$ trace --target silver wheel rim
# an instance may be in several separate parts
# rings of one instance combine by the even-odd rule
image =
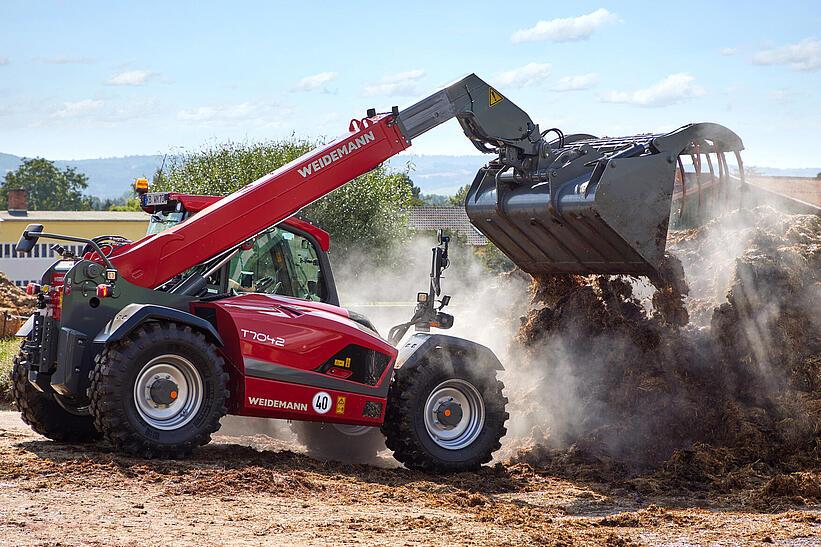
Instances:
[[[425,404],[424,411],[424,422],[428,435],[438,446],[450,450],[458,450],[466,447],[473,443],[480,434],[484,426],[485,414],[484,402],[477,388],[467,381],[460,379],[450,379],[441,383],[432,391]],[[462,415],[458,423],[454,425],[449,425],[441,422],[438,417],[443,405],[451,405],[455,403],[460,407]]]
[[[338,424],[331,424],[335,429],[341,433],[347,436],[356,437],[366,434],[374,428],[371,426],[354,425]]]
[[[141,418],[152,427],[162,430],[173,430],[181,428],[192,420],[202,405],[204,394],[203,384],[199,373],[193,364],[182,356],[168,354],[157,357],[147,363],[138,374],[134,387],[134,398],[137,410]],[[168,380],[177,385],[177,397],[169,404],[159,403],[152,398],[151,389],[159,380]]]

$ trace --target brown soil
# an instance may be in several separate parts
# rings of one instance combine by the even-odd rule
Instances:
[[[777,193],[783,194],[817,206],[821,206],[821,180],[796,177],[774,177],[752,176],[747,178],[749,183]]]
[[[681,311],[687,290],[678,261],[669,261],[653,295],[649,312],[634,295],[631,279],[603,276],[565,280],[534,279],[534,306],[522,324],[518,337],[529,372],[542,381],[541,385],[554,406],[547,411],[530,400],[519,414],[534,424],[532,438],[523,440],[512,459],[555,475],[621,484],[643,495],[687,491],[732,497],[752,495],[741,503],[758,508],[821,502],[821,229],[821,217],[778,215],[774,224],[772,210],[758,208],[724,220],[722,238],[736,226],[734,243],[743,242],[743,253],[734,261],[730,286],[723,303],[714,302],[710,326],[689,325]],[[674,236],[671,252],[682,250],[688,264],[696,263],[691,256],[718,244],[707,240],[720,228],[716,225]],[[699,281],[700,272],[715,273],[706,268],[687,277]],[[695,303],[703,306],[706,288]]]
[[[16,545],[190,545],[194,543],[244,545],[275,544],[405,544],[582,545],[757,544],[768,542],[796,545],[815,545],[821,532],[821,506],[762,513],[716,497],[646,493],[617,484],[603,484],[593,480],[559,478],[523,463],[488,467],[478,472],[439,477],[394,467],[389,459],[379,458],[383,466],[324,463],[308,458],[295,446],[264,437],[220,437],[186,461],[148,461],[114,455],[106,444],[86,446],[63,445],[40,438],[23,424],[14,412],[0,413],[0,543]],[[766,488],[780,495],[784,487],[792,495],[791,481],[802,482],[803,477],[790,475]]]

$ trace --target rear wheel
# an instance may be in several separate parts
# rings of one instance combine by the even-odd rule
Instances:
[[[396,371],[389,395],[383,431],[387,439],[387,447],[394,451],[394,457],[411,469],[448,472],[473,470],[490,461],[493,453],[501,447],[500,439],[507,433],[504,424],[508,417],[502,382],[496,379],[495,371],[477,364],[466,363],[457,357],[441,353],[409,369],[401,368]]]
[[[13,397],[16,405],[20,412],[22,420],[36,432],[52,440],[63,442],[83,443],[95,441],[102,436],[95,427],[93,419],[87,412],[83,413],[83,409],[73,407],[65,401],[58,399],[55,394],[42,392],[34,388],[28,380],[28,369],[25,362],[25,355],[21,351],[15,358],[11,373]]]
[[[219,420],[226,414],[227,386],[228,377],[223,368],[223,360],[202,334],[186,326],[170,323],[148,323],[135,331],[124,340],[106,348],[98,358],[93,374],[90,393],[92,413],[97,426],[117,449],[143,457],[185,457],[196,447],[209,443],[212,434],[220,428]]]
[[[370,461],[381,451],[386,449],[385,439],[379,428],[375,427],[295,421],[291,423],[291,429],[296,434],[298,439],[306,448],[310,456],[324,460],[335,460],[352,463],[361,463]]]

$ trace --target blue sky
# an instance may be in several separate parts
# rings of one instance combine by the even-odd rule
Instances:
[[[745,140],[749,164],[777,167],[807,167],[821,165],[821,2],[603,2],[416,2],[390,5],[382,2],[86,2],[0,1],[0,152],[65,159],[164,153],[217,141],[284,137],[293,132],[304,137],[333,136],[345,130],[349,118],[362,115],[368,107],[406,106],[466,73],[476,72],[525,109],[543,128],[557,126],[566,131],[611,135],[672,129],[690,121],[716,121],[732,128]],[[418,154],[475,154],[454,121],[418,139],[411,150]]]

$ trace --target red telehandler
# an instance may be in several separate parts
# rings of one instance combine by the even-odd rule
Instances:
[[[339,307],[327,257],[328,234],[292,217],[300,209],[409,147],[414,138],[455,117],[477,149],[497,156],[478,172],[465,201],[470,220],[519,266],[531,273],[622,273],[653,276],[663,256],[678,158],[681,154],[715,153],[721,177],[729,177],[724,153],[743,149],[738,136],[716,124],[693,124],[668,134],[607,139],[550,129],[542,132],[520,108],[473,74],[405,109],[379,114],[370,109],[364,119],[351,121],[348,133],[222,199],[148,192],[141,197],[143,207],[153,214],[151,234],[134,243],[112,235],[85,239],[44,232],[43,225],[28,225],[16,247],[17,252],[30,252],[40,238],[86,243],[82,257],[56,246],[61,258],[27,292],[38,295],[39,309],[17,334],[25,339],[13,370],[14,397],[24,420],[49,439],[77,442],[106,438],[117,450],[148,457],[181,457],[209,441],[225,413],[318,423],[338,443],[361,443],[379,427],[395,457],[408,467],[437,471],[471,470],[489,461],[505,433],[506,401],[497,374],[503,367],[491,350],[474,342],[430,331],[449,328],[454,318],[442,311],[450,298],[441,294],[440,275],[449,263],[445,236],[434,249],[430,288],[417,295],[417,307],[411,321],[393,328],[384,340],[365,318]],[[396,348],[412,325],[418,330]]]

